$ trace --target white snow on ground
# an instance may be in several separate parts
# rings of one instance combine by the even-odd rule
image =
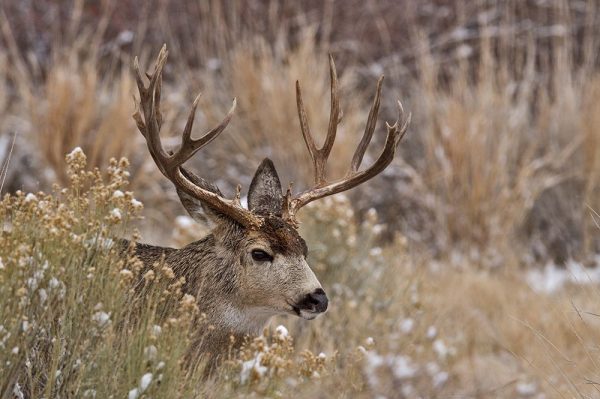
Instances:
[[[153,377],[152,373],[147,373],[142,376],[142,377],[139,384],[140,392],[143,392],[147,390],[149,386],[152,381]]]
[[[410,378],[414,376],[418,370],[418,366],[415,365],[409,357],[405,356],[397,355],[398,356],[388,358],[388,362],[392,368],[393,374],[399,379],[406,379]]]
[[[413,330],[414,324],[415,324],[413,319],[411,318],[405,318],[400,324],[400,329],[403,333],[407,334],[409,333]]]
[[[262,377],[267,373],[267,367],[261,365],[262,353],[258,353],[255,358],[247,361],[243,362],[242,367],[240,374],[240,381],[242,385],[248,382],[252,374],[253,371],[257,376]]]
[[[286,327],[282,325],[278,325],[280,326],[277,326],[275,332],[278,337],[282,339],[287,337],[288,335],[288,331]]]
[[[531,270],[526,273],[526,280],[529,286],[535,291],[539,293],[553,293],[563,288],[567,283],[576,284],[600,283],[600,266],[593,268],[587,268],[579,262],[569,261],[563,268],[551,263],[547,264],[542,270],[537,269]]]
[[[54,277],[52,277],[49,282],[49,286],[51,289],[58,288],[60,285],[61,284],[59,280]]]
[[[139,386],[130,390],[128,394],[128,399],[138,399],[142,393],[148,389],[153,379],[153,374],[151,373],[145,373],[141,378],[139,384]]]
[[[389,368],[397,379],[404,380],[409,379],[415,376],[419,369],[418,365],[415,364],[410,357],[401,355],[380,355],[374,351],[366,351],[366,359],[365,372],[371,386],[378,386],[379,382],[377,375],[377,369],[384,366]]]
[[[24,395],[19,384],[17,383],[16,382],[13,388],[13,394],[15,398],[20,399],[24,399],[25,396]]]
[[[110,314],[107,313],[102,311],[101,311],[94,313],[94,314],[91,319],[97,323],[99,327],[104,327],[110,324]]]
[[[155,345],[150,345],[144,348],[144,356],[145,360],[152,362],[157,359],[158,354],[158,350]]]
[[[433,349],[440,359],[444,359],[448,357],[449,355],[453,354],[453,348],[449,348],[442,339],[436,339],[433,343]]]
[[[427,373],[431,376],[434,387],[439,388],[445,384],[449,377],[448,372],[442,370],[438,364],[434,362],[430,362],[425,365]]]
[[[162,329],[160,325],[153,325],[151,329],[152,331],[152,335],[155,335],[153,336],[157,337],[162,333]]]
[[[433,339],[437,336],[437,328],[434,326],[429,326],[426,333],[427,338],[432,340]]]
[[[537,392],[537,386],[536,384],[532,382],[528,383],[524,382],[521,382],[517,384],[516,389],[517,393],[521,396],[528,397],[535,395]]]

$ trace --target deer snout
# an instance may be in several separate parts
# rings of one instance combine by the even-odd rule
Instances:
[[[307,294],[300,302],[298,307],[302,310],[317,313],[322,313],[326,311],[328,306],[328,300],[327,296],[325,292],[322,288],[318,288],[311,293]]]

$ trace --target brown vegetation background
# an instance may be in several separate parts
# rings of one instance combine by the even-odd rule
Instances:
[[[377,77],[385,75],[380,122],[365,163],[373,160],[383,142],[385,121],[395,121],[395,101],[400,98],[413,120],[394,163],[380,176],[340,198],[349,212],[307,216],[306,231],[318,249],[321,234],[333,237],[315,264],[331,286],[342,281],[360,291],[361,284],[332,269],[334,252],[349,245],[343,236],[369,222],[378,231],[369,248],[353,248],[337,257],[346,260],[354,250],[367,253],[374,247],[388,256],[401,251],[405,259],[392,261],[384,276],[402,269],[386,292],[403,289],[396,305],[379,316],[372,313],[377,301],[376,285],[360,273],[370,311],[352,308],[343,288],[334,291],[342,317],[310,328],[332,336],[337,322],[353,316],[381,323],[385,350],[409,352],[414,358],[421,357],[415,337],[427,341],[427,324],[440,324],[457,341],[458,355],[444,355],[451,382],[440,392],[420,380],[410,386],[430,396],[459,392],[476,397],[510,396],[533,380],[537,394],[579,396],[597,387],[597,328],[591,328],[585,337],[571,316],[581,317],[580,306],[595,306],[596,290],[571,287],[555,296],[536,293],[524,282],[526,270],[577,262],[593,271],[600,248],[596,211],[600,208],[600,80],[599,69],[600,5],[594,0],[486,1],[403,0],[249,1],[40,1],[0,2],[0,149],[2,193],[49,191],[53,182],[66,182],[64,155],[81,145],[91,166],[105,167],[111,157],[129,157],[131,187],[145,206],[144,219],[138,225],[146,242],[179,245],[196,237],[186,224],[173,225],[176,216],[185,214],[170,184],[158,173],[133,122],[135,84],[131,67],[134,55],[149,69],[163,42],[170,50],[164,89],[164,141],[176,145],[192,100],[199,91],[203,93],[195,126],[196,135],[217,123],[235,96],[239,107],[227,131],[189,163],[231,196],[237,183],[246,187],[262,157],[272,157],[285,185],[292,180],[298,190],[310,184],[312,169],[300,132],[295,106],[294,81],[301,83],[313,131],[324,134],[329,114],[327,54],[334,54],[340,77],[343,119],[331,159],[330,175],[342,177],[364,128]],[[390,371],[377,387],[365,392],[413,397],[400,389],[407,381]],[[342,341],[355,346],[358,337],[306,338],[300,342],[337,349]],[[394,331],[408,318],[417,323],[404,344],[397,344]],[[585,328],[598,322],[580,319]],[[410,300],[418,289],[423,300]]]
[[[64,153],[81,144],[96,165],[104,165],[110,156],[129,156],[134,166],[133,176],[139,195],[163,216],[176,205],[163,179],[155,174],[131,119],[133,86],[130,67],[133,55],[139,55],[148,67],[163,42],[170,48],[166,110],[168,124],[164,130],[175,137],[194,94],[203,92],[199,129],[213,125],[235,95],[240,106],[229,132],[196,159],[201,173],[220,181],[227,191],[239,181],[247,184],[259,159],[272,156],[282,175],[301,188],[310,182],[310,165],[300,137],[294,102],[294,80],[300,80],[306,93],[311,121],[320,132],[328,115],[326,53],[334,54],[342,77],[345,121],[334,153],[332,174],[341,174],[362,130],[376,78],[385,73],[383,119],[394,121],[394,100],[401,99],[414,116],[409,136],[402,144],[399,160],[384,176],[351,194],[360,214],[375,206],[388,226],[388,238],[398,231],[435,256],[458,250],[492,258],[517,245],[521,254],[538,262],[551,259],[561,263],[571,258],[588,261],[598,249],[591,209],[595,209],[597,183],[596,122],[598,16],[595,2],[580,1],[498,2],[393,1],[326,1],[294,2],[248,1],[7,2],[2,9],[1,77],[2,87],[2,148],[5,159],[14,134],[17,140],[4,191],[45,189],[62,174]]]

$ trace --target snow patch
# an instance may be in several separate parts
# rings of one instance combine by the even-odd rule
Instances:
[[[532,382],[532,383],[521,382],[517,384],[516,389],[517,392],[520,396],[527,397],[535,395],[537,392],[537,386],[536,384]]]
[[[288,337],[288,331],[286,327],[282,325],[280,325],[276,327],[275,332],[278,337],[283,339],[284,338]]]
[[[92,317],[92,320],[97,323],[99,327],[104,327],[110,324],[110,314],[107,313],[102,311],[100,311],[95,313]]]
[[[143,203],[138,200],[134,198],[132,200],[131,198],[130,204],[133,209],[137,211],[141,211],[143,208]]]
[[[414,364],[410,357],[401,355],[380,355],[373,351],[368,351],[366,354],[366,360],[365,373],[370,385],[374,387],[378,386],[379,382],[377,375],[377,370],[381,367],[385,366],[389,368],[395,377],[400,380],[406,380],[414,377],[419,370],[418,365]]]
[[[407,319],[402,320],[400,324],[400,329],[404,334],[408,334],[409,333],[413,330],[414,324],[415,324],[413,319],[409,318],[405,318]]]
[[[437,335],[437,328],[434,326],[429,326],[426,333],[426,337],[431,340],[435,338]]]
[[[139,390],[137,388],[133,388],[135,389],[130,390],[128,394],[128,399],[137,399],[139,396]]]
[[[253,359],[249,360],[242,363],[242,368],[240,374],[240,380],[241,384],[245,384],[249,379],[253,373],[261,378],[265,375],[267,371],[267,367],[261,365],[262,353],[260,353]]]
[[[391,362],[391,365],[393,373],[398,379],[407,379],[411,378],[415,375],[418,370],[417,366],[413,364],[412,360],[406,356],[395,356]]]
[[[25,397],[23,393],[19,384],[20,383],[15,383],[14,387],[13,388],[13,395],[18,399],[24,399]]]
[[[122,219],[122,215],[120,210],[117,208],[113,208],[110,213],[110,216],[116,220],[120,220]]]
[[[600,266],[593,268],[587,268],[580,263],[572,261],[570,261],[563,267],[559,267],[553,263],[549,263],[541,270],[537,269],[528,271],[526,275],[526,281],[532,290],[539,293],[553,293],[563,288],[568,283],[581,285],[585,284],[600,283]]]
[[[145,348],[144,349],[144,357],[146,361],[150,361],[152,362],[156,360],[158,355],[158,351],[156,347],[157,346],[151,345]]]
[[[143,392],[147,390],[152,381],[153,377],[152,373],[145,373],[140,380],[139,389],[140,387],[140,392]]]
[[[76,155],[85,155],[81,147],[75,147],[68,155],[67,153],[67,157],[73,157]]]

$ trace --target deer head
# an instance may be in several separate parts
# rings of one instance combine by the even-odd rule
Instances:
[[[227,293],[226,307],[220,307],[225,324],[235,328],[236,323],[262,327],[267,318],[275,314],[286,313],[312,319],[327,309],[328,298],[306,261],[307,245],[298,232],[297,211],[314,200],[351,189],[382,172],[393,159],[398,143],[404,135],[410,120],[410,114],[406,119],[399,101],[399,120],[393,125],[387,124],[387,135],[383,151],[373,165],[360,172],[359,168],[376,126],[383,77],[379,79],[373,104],[370,111],[364,134],[354,154],[348,173],[344,178],[331,182],[327,182],[326,165],[341,117],[337,89],[337,77],[334,62],[330,56],[331,92],[331,111],[328,132],[323,146],[317,149],[309,127],[299,84],[296,83],[297,103],[301,130],[315,169],[315,186],[297,195],[292,194],[291,183],[284,196],[278,175],[272,162],[266,158],[258,167],[248,191],[248,208],[244,208],[240,203],[241,188],[239,184],[234,199],[227,199],[215,185],[194,174],[182,166],[189,158],[219,135],[226,127],[231,119],[236,106],[236,100],[220,124],[197,139],[190,138],[199,97],[195,100],[183,131],[180,148],[174,152],[164,151],[159,136],[162,120],[160,109],[162,71],[167,58],[166,47],[162,46],[153,73],[148,75],[149,84],[145,85],[136,57],[134,65],[140,97],[134,117],[139,130],[146,140],[149,151],[159,169],[175,186],[182,203],[193,218],[202,221],[210,220],[213,225],[209,254],[202,258],[211,265],[185,265],[190,269],[199,268],[210,269],[194,288],[198,290],[219,287],[219,292]],[[205,241],[201,249],[197,245],[187,252],[207,251]]]

